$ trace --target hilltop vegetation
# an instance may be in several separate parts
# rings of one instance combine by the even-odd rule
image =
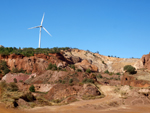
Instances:
[[[19,49],[15,47],[9,47],[3,48],[5,47],[0,47],[0,54],[3,55],[15,54],[19,55],[23,55],[29,57],[30,56],[34,56],[34,54],[39,54],[44,53],[42,54],[48,55],[48,53],[60,53],[61,50],[68,50],[69,48],[70,47],[66,47],[62,48],[64,47],[60,48],[56,47],[52,48],[35,48],[37,49],[31,48],[22,48],[24,49],[19,48]]]

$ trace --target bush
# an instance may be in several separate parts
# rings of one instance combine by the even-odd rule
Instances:
[[[6,61],[2,60],[0,62],[0,70],[2,74],[3,75],[4,75],[10,72],[10,71],[7,65]]]
[[[10,91],[18,91],[19,89],[17,85],[14,83],[12,82],[8,84],[8,86],[7,90]]]
[[[109,74],[109,71],[107,70],[103,73]]]
[[[36,48],[38,49],[30,48],[25,48],[21,49],[21,48],[18,49],[14,47],[15,48],[9,47],[5,47],[7,48],[0,47],[0,53],[1,55],[5,55],[14,54],[12,53],[19,55],[20,55],[20,54],[28,57],[33,56],[35,55],[33,54],[39,54],[44,53],[42,54],[48,55],[50,53],[60,53],[61,50],[66,50],[71,49],[69,47],[61,48],[56,47],[52,48]]]
[[[106,64],[104,63],[106,62],[102,61],[103,64]]]
[[[15,84],[16,82],[17,84],[17,79],[16,78],[13,79]]]
[[[87,68],[86,73],[91,73],[91,71],[92,70],[88,69]]]
[[[69,67],[75,70],[75,65],[74,64],[70,64]]]
[[[15,67],[12,67],[14,68],[10,71],[13,73],[25,73],[25,70],[21,69],[23,68],[19,69]]]
[[[12,69],[12,73],[18,73],[18,68],[15,67]]]
[[[4,76],[5,75],[11,71],[7,68],[6,67],[3,71]]]
[[[73,79],[71,79],[70,78],[69,83],[72,83],[73,81]]]
[[[83,79],[82,83],[94,83],[94,80],[93,79],[89,79],[85,78],[86,79]]]
[[[19,80],[19,82],[23,82],[23,80]]]
[[[63,79],[62,84],[65,84],[65,81]]]
[[[119,73],[119,72],[115,74],[117,75],[122,75]]]
[[[57,68],[56,64],[53,64],[51,63],[49,64],[47,69],[50,70],[57,70]]]
[[[60,78],[59,83],[62,83],[62,80]]]
[[[31,85],[29,89],[31,92],[35,92],[35,88],[34,85]]]
[[[82,72],[82,70],[81,69],[77,69],[77,72]]]
[[[99,78],[103,78],[101,74],[100,74],[95,77]]]
[[[133,66],[129,65],[125,65],[127,66],[124,66],[124,71],[129,72],[131,74],[135,74],[136,73],[135,69],[136,70]]]
[[[94,74],[91,75],[93,79],[94,78],[97,76]]]

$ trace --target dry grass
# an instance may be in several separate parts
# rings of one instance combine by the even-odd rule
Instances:
[[[84,100],[96,99],[103,98],[106,96],[102,94],[99,96],[87,95],[83,95],[82,98]]]

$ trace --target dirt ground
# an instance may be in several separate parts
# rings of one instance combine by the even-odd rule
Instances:
[[[92,108],[91,110],[89,109],[83,108],[85,109],[78,108],[74,106],[67,105],[63,106],[56,106],[46,107],[36,108],[28,110],[24,110],[12,109],[8,109],[6,108],[2,105],[0,105],[0,113],[121,113],[119,112],[124,113],[150,113],[150,106],[148,105],[132,106],[122,106],[118,108],[112,109],[99,110],[95,109],[93,110]]]
[[[113,93],[114,87],[106,86],[99,86],[102,91],[105,95],[105,97],[100,99],[90,100],[85,100],[77,101],[67,105],[55,106],[36,107],[35,108],[22,110],[18,109],[8,109],[3,106],[5,105],[0,104],[0,113],[121,113],[150,113],[150,107],[149,103],[148,105],[140,104],[142,105],[130,105],[132,106],[126,105],[121,105],[113,107],[108,106],[108,103],[112,101],[120,101],[117,94],[115,93]]]

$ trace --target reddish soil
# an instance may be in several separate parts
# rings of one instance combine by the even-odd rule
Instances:
[[[135,87],[149,87],[150,85],[150,81],[146,80],[138,80],[137,78],[138,74],[130,75],[132,74],[126,73],[125,73],[122,78],[121,81],[121,85],[127,85]],[[142,76],[142,75],[141,74],[141,76]]]

